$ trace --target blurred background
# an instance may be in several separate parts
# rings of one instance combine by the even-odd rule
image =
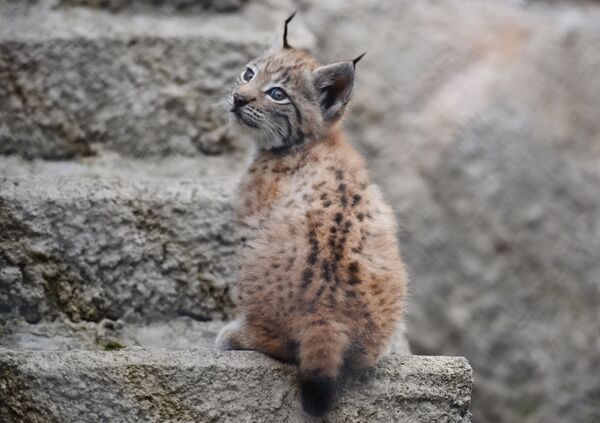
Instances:
[[[297,9],[289,37],[291,45],[309,47],[324,63],[353,58],[366,49],[368,54],[359,65],[354,97],[345,124],[350,141],[366,156],[374,176],[399,217],[401,246],[411,276],[407,337],[414,354],[466,356],[474,368],[473,420],[484,422],[600,422],[600,3],[596,1],[492,0],[295,0],[0,0],[0,343],[17,348],[119,347],[130,345],[190,346],[215,334],[210,323],[230,316],[229,286],[234,242],[229,216],[232,188],[248,160],[248,142],[229,128],[222,100],[246,62],[279,37],[284,16]]]

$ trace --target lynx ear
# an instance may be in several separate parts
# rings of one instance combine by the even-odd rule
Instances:
[[[332,122],[338,120],[342,115],[346,105],[350,99],[353,90],[354,82],[354,63],[351,61],[344,61],[320,67],[314,70],[313,75],[314,85],[317,91],[323,117],[325,121]]]

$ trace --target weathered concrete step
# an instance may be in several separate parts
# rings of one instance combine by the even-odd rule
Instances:
[[[104,318],[147,321],[183,315],[199,320],[223,318],[229,306],[228,285],[232,269],[231,261],[235,243],[232,227],[230,202],[233,182],[229,180],[182,180],[170,178],[143,179],[101,178],[82,176],[41,174],[36,176],[9,178],[0,178],[0,318],[22,317],[31,323],[63,316],[73,321],[99,321]]]
[[[97,156],[62,160],[28,159],[15,155],[0,155],[0,177],[9,180],[16,178],[36,178],[50,180],[60,177],[134,181],[139,181],[148,183],[152,181],[164,182],[170,180],[188,181],[192,180],[219,181],[236,181],[247,167],[252,154],[248,154],[252,144],[248,143],[238,150],[230,154],[188,157],[180,156],[136,158],[124,156],[114,152],[101,150]]]
[[[126,155],[147,156],[215,154],[230,150],[235,137],[228,128],[224,103],[233,81],[249,60],[264,51],[286,13],[262,1],[253,2],[236,14],[209,13],[192,16],[163,16],[155,14],[119,15],[87,8],[52,8],[43,0],[39,6],[17,7],[11,2],[0,2],[0,144],[0,154],[18,154],[30,157],[61,158],[95,155],[95,146],[102,145]]]
[[[213,348],[218,331],[227,323],[222,321],[198,321],[185,316],[158,321],[138,323],[129,323],[121,320],[113,321],[106,319],[99,322],[81,322],[75,323],[64,319],[47,322],[43,321],[33,325],[21,319],[12,319],[3,322],[0,317],[0,347],[13,350],[50,351],[82,350],[87,351],[111,351],[129,347],[138,347],[158,349],[181,350],[195,348]],[[402,354],[410,354],[408,348],[396,350]]]
[[[128,12],[151,11],[157,11],[163,13],[186,12],[184,13],[203,12],[208,10],[225,11],[239,10],[248,0],[106,0],[102,1],[96,0],[58,0],[58,4],[65,6],[83,6],[108,9],[114,12]]]
[[[116,352],[34,352],[0,350],[0,420],[7,423],[20,422],[204,422],[295,422],[310,421],[302,413],[298,397],[294,368],[274,361],[256,352],[218,352],[208,349],[181,351],[151,350],[128,350]],[[351,382],[342,390],[337,405],[328,418],[332,422],[470,422],[469,407],[472,384],[471,368],[465,358],[405,356],[391,355],[361,377]]]

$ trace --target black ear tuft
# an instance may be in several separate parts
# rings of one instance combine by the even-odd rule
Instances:
[[[366,51],[354,59],[353,58],[352,62],[354,66],[355,68],[356,66],[356,64],[365,56],[367,52]]]
[[[283,47],[284,49],[288,49],[292,48],[287,41],[288,27],[289,22],[293,19],[296,13],[296,11],[294,11],[285,21],[284,31],[283,38]]]

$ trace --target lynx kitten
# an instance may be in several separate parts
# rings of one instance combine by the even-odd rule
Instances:
[[[290,47],[287,41],[287,26],[293,15],[286,21],[282,47],[250,62],[244,70],[230,100],[233,119],[256,140],[259,151],[240,186],[236,211],[241,234],[237,291],[237,319],[222,330],[217,340],[217,348],[256,350],[278,359],[298,363],[302,403],[306,412],[318,416],[325,414],[333,404],[342,369],[362,368],[374,365],[386,352],[402,316],[407,278],[396,240],[396,225],[393,212],[384,200],[378,187],[372,183],[363,159],[347,142],[340,127],[340,121],[353,90],[356,63],[363,57],[322,66],[306,51]]]

